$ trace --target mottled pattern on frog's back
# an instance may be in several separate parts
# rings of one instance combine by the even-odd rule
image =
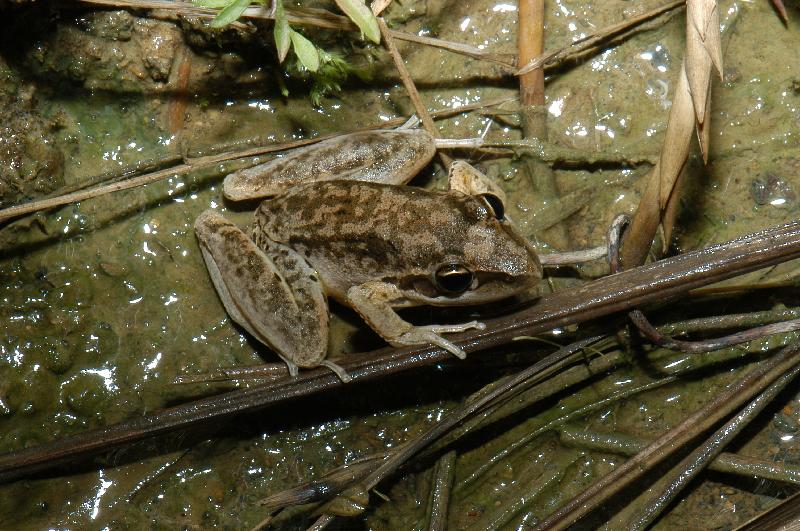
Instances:
[[[526,251],[498,230],[497,222],[481,202],[472,197],[457,193],[437,192],[417,188],[348,181],[328,181],[299,187],[260,205],[255,215],[253,239],[260,246],[264,237],[287,244],[298,251],[316,268],[332,295],[338,298],[350,286],[373,280],[395,281],[417,275],[423,277],[431,275],[439,265],[453,261],[474,263],[477,270],[486,271],[496,268],[495,257],[519,254],[520,263],[529,261]]]

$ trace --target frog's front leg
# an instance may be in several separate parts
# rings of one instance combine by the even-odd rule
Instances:
[[[471,329],[485,329],[485,324],[475,321],[454,325],[438,325],[416,326],[402,319],[392,308],[391,303],[402,299],[402,292],[394,285],[378,281],[374,281],[351,287],[347,293],[347,298],[350,304],[375,331],[385,340],[393,346],[401,346],[434,344],[450,352],[462,360],[467,356],[461,348],[444,338],[439,334],[461,332]]]
[[[212,210],[208,210],[199,216],[195,223],[195,229],[203,256],[212,280],[230,318],[262,343],[270,347],[287,363],[291,375],[297,375],[297,367],[328,366],[345,381],[349,379],[341,368],[325,360],[328,346],[328,308],[322,285],[316,272],[296,251],[275,242],[263,241],[260,248],[239,228]]]

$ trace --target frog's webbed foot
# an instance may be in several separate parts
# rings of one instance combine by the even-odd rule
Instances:
[[[347,297],[351,305],[373,329],[384,339],[393,346],[404,346],[433,344],[446,350],[461,359],[466,359],[466,353],[458,346],[439,334],[461,332],[470,329],[484,329],[485,325],[476,321],[466,323],[450,325],[437,325],[415,326],[402,319],[390,306],[390,302],[400,298],[401,294],[397,288],[389,284],[381,282],[369,282],[361,285],[352,287],[348,290]]]
[[[258,247],[242,230],[211,209],[198,216],[195,227],[201,250],[212,280],[230,318],[262,343],[273,349],[287,364],[291,375],[297,375],[298,367],[332,366],[325,361],[328,344],[328,309],[323,289],[317,274],[299,254],[289,248],[273,242],[262,242],[263,249]],[[342,370],[333,370],[342,377],[348,377]]]

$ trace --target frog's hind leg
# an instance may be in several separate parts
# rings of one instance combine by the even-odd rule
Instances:
[[[435,155],[435,144],[430,134],[421,129],[400,130],[365,131],[338,136],[318,143],[293,150],[283,157],[273,159],[263,164],[237,171],[225,177],[223,192],[226,198],[236,201],[269,197],[277,195],[299,184],[337,179],[377,182],[388,184],[403,184],[411,180]]]
[[[261,249],[238,227],[213,211],[209,210],[200,215],[194,225],[203,256],[216,289],[231,319],[260,341],[274,350],[287,364],[292,375],[296,375],[298,366],[307,368],[322,365],[329,367],[344,380],[349,379],[342,369],[325,360],[328,346],[328,308],[322,285],[316,272],[300,255],[291,249],[275,242],[262,242]]]

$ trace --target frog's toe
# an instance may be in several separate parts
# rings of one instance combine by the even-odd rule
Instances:
[[[394,346],[407,346],[433,344],[451,353],[460,359],[466,359],[466,353],[459,347],[450,341],[439,335],[439,325],[432,325],[434,326],[417,327],[391,340],[390,343]]]
[[[470,322],[451,325],[433,325],[428,327],[437,334],[446,333],[457,333],[466,331],[471,329],[482,330],[487,326],[484,323],[476,321],[470,321]]]
[[[327,360],[322,360],[320,363],[321,366],[325,366],[337,375],[344,384],[348,383],[352,381],[352,377],[348,374],[344,368],[337,364],[331,361]]]

